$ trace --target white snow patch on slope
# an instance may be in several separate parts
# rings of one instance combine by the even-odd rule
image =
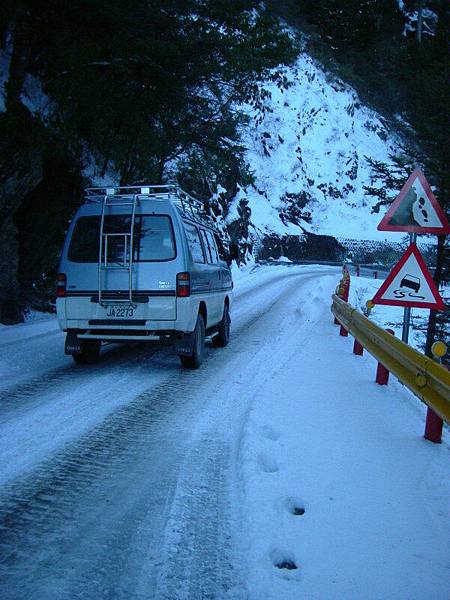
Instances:
[[[39,79],[29,74],[26,74],[22,92],[20,98],[23,105],[34,115],[40,116],[44,121],[48,119],[54,109],[54,103],[43,90],[42,85]]]
[[[247,108],[252,121],[242,130],[243,140],[247,148],[246,157],[256,179],[256,189],[248,187],[246,194],[252,213],[252,223],[260,234],[271,231],[281,234],[301,234],[301,228],[293,224],[284,225],[279,216],[283,194],[305,192],[311,196],[304,210],[312,213],[311,225],[301,220],[300,225],[311,232],[358,239],[386,239],[386,234],[376,230],[381,215],[371,213],[370,201],[365,196],[363,186],[369,184],[371,171],[365,156],[389,163],[389,155],[396,149],[396,141],[386,128],[377,114],[361,105],[355,91],[339,81],[332,81],[322,69],[306,54],[302,54],[294,66],[284,71],[291,85],[287,90],[278,88],[274,82],[268,86],[272,98],[266,100],[264,112]],[[230,215],[236,216],[232,208]]]
[[[118,186],[120,183],[120,177],[113,164],[109,163],[103,174],[103,169],[90,151],[86,149],[85,150],[83,158],[84,163],[84,167],[81,174],[90,182],[90,185],[99,187],[112,186]]]

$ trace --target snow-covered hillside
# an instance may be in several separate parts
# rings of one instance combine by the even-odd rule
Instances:
[[[363,186],[369,184],[371,171],[366,156],[389,163],[389,154],[395,151],[396,141],[394,135],[389,132],[378,115],[361,104],[355,91],[340,81],[331,77],[306,54],[302,54],[294,66],[286,69],[285,74],[289,84],[288,89],[279,89],[275,83],[267,87],[272,97],[265,102],[263,110],[247,109],[251,118],[249,124],[242,132],[247,158],[256,180],[255,189],[250,187],[240,191],[230,215],[231,220],[235,217],[239,200],[246,198],[252,211],[251,220],[258,236],[268,232],[297,235],[302,233],[302,227],[310,232],[348,238],[381,240],[394,238],[376,230],[381,215],[371,213],[371,201],[365,196]],[[289,215],[300,206],[302,212],[311,214],[311,223],[300,218],[297,225],[289,221]]]
[[[371,171],[365,157],[387,162],[396,145],[395,135],[387,129],[380,116],[363,105],[353,89],[325,71],[307,53],[302,53],[294,65],[284,69],[286,87],[281,88],[275,83],[264,83],[264,90],[270,93],[261,106],[237,106],[249,115],[249,123],[240,131],[248,163],[255,178],[255,186],[240,189],[230,209],[228,223],[238,218],[237,208],[241,199],[247,199],[251,212],[251,222],[255,236],[260,237],[267,233],[300,235],[304,230],[314,233],[344,238],[398,241],[398,237],[376,231],[380,216],[371,212],[372,201],[365,196],[364,185],[369,184]],[[46,122],[53,105],[35,77],[27,76],[21,100],[33,115],[37,114]],[[91,152],[85,148],[83,176],[96,185],[119,184],[120,176],[112,163],[105,174],[99,172],[104,170],[103,160],[95,160]],[[0,57],[4,64],[3,72],[7,78],[9,54],[3,51]],[[179,166],[176,159],[169,168],[176,172]],[[0,92],[6,81],[0,80]],[[5,109],[0,103],[0,111]]]

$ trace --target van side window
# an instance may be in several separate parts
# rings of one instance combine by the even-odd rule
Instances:
[[[221,240],[217,234],[214,234],[214,239],[215,239],[219,255],[220,260],[224,262],[227,262],[227,254],[225,250],[224,246]]]
[[[200,228],[200,233],[203,244],[203,246],[205,251],[206,257],[207,262],[211,264],[212,262],[211,253],[206,235],[206,234],[205,230],[201,229]]]
[[[212,233],[209,231],[205,231],[208,242],[211,256],[211,263],[216,264],[218,263],[218,255]]]
[[[188,223],[184,223],[185,230],[189,248],[190,248],[193,260],[198,263],[205,263],[205,258],[199,234],[198,229],[194,226]]]

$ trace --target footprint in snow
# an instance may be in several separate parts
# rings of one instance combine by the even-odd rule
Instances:
[[[279,549],[273,549],[270,554],[270,558],[273,566],[278,570],[279,574],[284,578],[289,579],[298,577],[298,572],[299,566],[293,555],[287,552],[283,551]]]
[[[262,434],[265,438],[270,440],[272,441],[276,441],[280,438],[280,433],[268,425],[265,425],[261,428]]]
[[[275,459],[265,454],[259,454],[258,458],[258,462],[260,467],[263,472],[268,473],[276,473],[279,469],[279,465]]]
[[[285,507],[289,513],[295,516],[303,516],[306,512],[304,504],[298,497],[290,497],[285,500]]]

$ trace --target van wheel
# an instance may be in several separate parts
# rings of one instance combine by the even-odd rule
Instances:
[[[224,304],[224,310],[222,319],[218,326],[218,333],[212,339],[213,344],[218,347],[224,347],[228,344],[230,337],[230,325],[231,321],[229,313],[229,309],[227,304]]]
[[[200,313],[197,318],[196,327],[195,325],[194,333],[193,352],[190,356],[181,355],[180,358],[182,365],[186,368],[195,369],[199,368],[203,361],[205,341],[205,326],[203,317]]]
[[[101,340],[82,340],[82,346],[81,353],[73,355],[73,360],[78,364],[92,364],[96,363],[99,359],[101,350]]]

